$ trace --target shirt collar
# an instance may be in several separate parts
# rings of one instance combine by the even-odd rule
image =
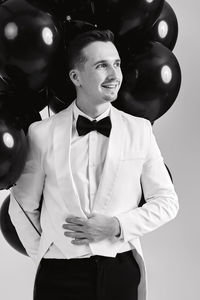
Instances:
[[[76,101],[74,101],[73,111],[73,115],[76,122],[77,120],[79,115],[83,116],[87,118],[91,121],[95,120],[98,121],[110,115],[111,105],[109,102],[109,107],[100,115],[96,118],[93,118],[89,116],[79,109],[76,104]]]

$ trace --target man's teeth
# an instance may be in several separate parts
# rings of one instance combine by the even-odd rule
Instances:
[[[117,84],[113,85],[103,85],[103,87],[109,88],[113,88],[117,87]]]

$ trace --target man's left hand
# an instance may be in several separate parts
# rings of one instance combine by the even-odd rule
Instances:
[[[120,225],[118,219],[114,217],[111,217],[99,214],[91,214],[88,219],[72,216],[66,218],[66,223],[62,227],[68,230],[64,232],[65,236],[73,238],[72,243],[76,245],[81,245],[88,244],[91,242],[97,242],[106,239],[111,239],[116,236],[120,235]]]

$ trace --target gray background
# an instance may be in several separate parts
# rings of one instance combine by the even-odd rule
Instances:
[[[200,144],[198,135],[200,106],[199,102],[200,48],[199,36],[200,24],[200,4],[198,0],[189,1],[183,0],[169,0],[168,2],[174,10],[178,19],[179,25],[179,32],[178,41],[175,47],[174,52],[178,59],[181,66],[183,78],[181,91],[175,103],[167,113],[154,123],[154,129],[160,149],[173,176],[175,186],[179,197],[180,205],[180,210],[176,219],[170,223],[142,238],[142,243],[148,271],[149,281],[149,300],[177,300],[200,299],[199,284],[199,280],[200,260],[199,256],[200,250],[200,222],[199,220],[200,202],[198,198],[199,192],[199,162]],[[35,268],[31,260],[12,249],[6,242],[0,232],[0,295],[1,299],[6,300],[18,299],[23,300],[32,300],[32,292],[35,273]],[[0,205],[8,193],[5,191],[0,191]]]

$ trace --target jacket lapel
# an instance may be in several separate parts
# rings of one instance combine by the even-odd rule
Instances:
[[[119,111],[112,106],[111,109],[111,117],[112,127],[110,135],[107,153],[101,178],[99,186],[97,190],[96,196],[94,200],[93,212],[103,213],[105,211],[109,201],[111,198],[112,191],[120,164],[120,160],[122,151],[124,133],[124,126],[122,118],[120,111]]]
[[[73,115],[73,102],[67,109],[62,112],[57,116],[55,116],[55,123],[53,136],[54,158],[54,162],[59,189],[64,202],[69,212],[74,215],[81,217],[86,217],[81,207],[80,202],[78,195],[72,176],[71,168],[70,163],[70,147],[72,127]]]

